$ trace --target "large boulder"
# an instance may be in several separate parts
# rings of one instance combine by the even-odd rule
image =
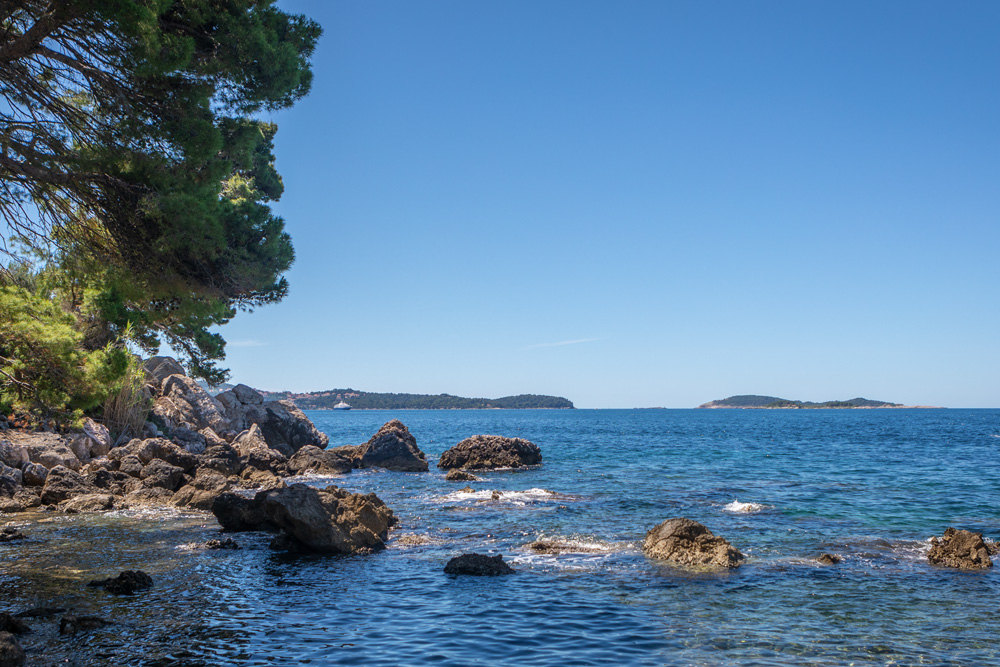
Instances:
[[[20,667],[25,664],[26,657],[25,653],[14,635],[9,632],[0,632],[0,667]]]
[[[63,466],[57,466],[50,469],[40,495],[42,503],[48,505],[56,504],[75,496],[93,493],[99,493],[99,489],[93,485],[82,475]]]
[[[342,474],[350,472],[354,467],[351,460],[331,450],[323,450],[314,446],[308,445],[298,450],[288,461],[287,466],[289,472],[294,475],[302,474],[309,472],[320,474]]]
[[[89,447],[89,456],[95,458],[105,456],[114,444],[109,429],[105,426],[94,421],[93,419],[85,418],[83,424],[83,431],[85,436],[90,440]]]
[[[376,434],[364,445],[360,463],[360,468],[377,467],[395,471],[416,472],[428,471],[426,456],[418,447],[415,439],[404,424],[398,420],[393,419],[382,426]]]
[[[388,530],[396,521],[392,511],[374,494],[353,494],[331,486],[321,490],[298,484],[284,488],[258,492],[252,500],[232,494],[224,494],[218,497],[213,505],[212,510],[225,531],[264,530],[280,533],[271,546],[297,551],[314,551],[332,553],[368,553],[384,548]]]
[[[112,509],[114,505],[114,496],[108,493],[90,493],[73,497],[59,504],[59,508],[66,512],[84,512],[103,511]]]
[[[175,359],[165,356],[155,356],[145,361],[143,365],[151,382],[157,390],[161,392],[162,382],[172,375],[179,375],[183,376],[185,373],[184,369]]]
[[[155,459],[141,469],[140,477],[146,487],[158,487],[166,489],[170,491],[176,491],[181,484],[184,477],[184,471],[181,467],[174,466],[161,459]]]
[[[8,440],[0,439],[0,463],[15,468],[22,468],[25,464],[29,462],[29,450],[23,445],[14,443]]]
[[[209,427],[217,432],[228,427],[229,423],[221,413],[220,406],[194,379],[181,375],[171,375],[162,382],[162,396],[155,402],[153,412],[162,418],[169,428],[183,427],[196,431]]]
[[[233,447],[239,455],[241,463],[244,469],[249,467],[259,470],[273,470],[279,465],[285,463],[287,459],[281,451],[270,447],[259,426],[255,423],[248,430],[241,433],[233,442]]]
[[[664,560],[674,565],[689,567],[722,568],[736,568],[745,560],[743,555],[723,538],[716,536],[702,524],[683,518],[675,518],[665,521],[648,531],[642,549],[647,556]]]
[[[23,484],[26,486],[43,486],[47,477],[49,470],[42,465],[28,462],[22,468]]]
[[[220,443],[209,446],[200,458],[199,469],[211,469],[227,476],[238,474],[242,469],[242,464],[239,452],[231,445],[223,441],[218,442]]]
[[[74,470],[79,470],[82,466],[81,461],[68,445],[68,441],[61,436],[48,433],[31,434],[30,439],[25,440],[22,444],[28,452],[30,462],[42,465],[50,469],[61,466]]]
[[[172,498],[171,503],[179,507],[203,510],[211,510],[214,502],[217,497],[232,490],[233,484],[223,475],[213,470],[204,468],[199,470],[192,481],[179,489]]]
[[[965,530],[961,530],[950,527],[945,530],[942,537],[932,537],[928,559],[930,563],[945,567],[974,570],[991,568],[993,564],[991,558],[991,548],[984,540],[982,534]]]
[[[288,458],[304,446],[311,445],[325,450],[330,439],[318,430],[308,417],[290,401],[271,401],[261,404],[265,413],[265,418],[259,422],[264,438],[270,447],[279,451]]]
[[[449,469],[453,468],[478,469],[515,468],[541,464],[542,456],[539,448],[532,442],[519,438],[510,438],[493,435],[475,435],[460,442],[442,454],[438,464],[438,468]]]

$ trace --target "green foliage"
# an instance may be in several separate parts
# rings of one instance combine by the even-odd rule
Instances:
[[[217,381],[226,375],[214,363],[224,356],[224,340],[207,328],[227,322],[239,310],[279,301],[287,292],[286,272],[295,257],[282,220],[272,214],[268,203],[279,198],[284,187],[274,166],[273,145],[276,126],[251,117],[259,111],[285,108],[307,93],[312,79],[309,61],[321,31],[314,21],[277,10],[274,0],[62,0],[11,0],[0,4],[0,216],[14,232],[50,254],[48,280],[59,282],[72,312],[86,321],[84,346],[93,349],[112,340],[131,322],[139,346],[152,350],[161,339],[183,353],[192,373]]]

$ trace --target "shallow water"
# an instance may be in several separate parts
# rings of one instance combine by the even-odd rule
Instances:
[[[469,495],[435,469],[428,473],[361,471],[337,478],[311,478],[310,483],[378,493],[402,520],[383,553],[361,557],[291,557],[270,552],[266,535],[239,534],[240,551],[207,551],[186,546],[219,536],[211,514],[170,512],[11,516],[33,539],[0,546],[1,611],[55,605],[114,620],[114,626],[68,638],[56,633],[58,617],[33,622],[36,632],[23,638],[30,664],[113,665],[496,665],[723,665],[1000,665],[995,632],[1000,569],[971,574],[934,568],[926,564],[927,539],[952,524],[1000,538],[1000,410],[723,411],[570,411],[366,411],[309,413],[334,445],[363,443],[387,419],[401,418],[431,460],[460,439],[481,432],[528,438],[543,448],[544,464],[532,470],[488,472]],[[743,568],[727,573],[687,573],[647,560],[638,549],[646,529],[672,516],[689,516],[727,538],[749,557]],[[503,554],[518,574],[500,579],[452,578],[441,571],[449,557],[472,550]],[[139,567],[154,576],[154,588],[133,597],[116,597],[84,586],[91,579]],[[570,549],[558,555],[538,554],[524,546],[537,539],[556,541]],[[845,557],[839,566],[820,566],[814,558],[825,551]]]

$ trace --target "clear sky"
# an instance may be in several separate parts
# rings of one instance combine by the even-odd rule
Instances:
[[[955,407],[1000,407],[1000,308],[1000,2],[602,1],[284,0],[279,6],[317,19],[326,30],[315,57],[313,92],[293,109],[276,115],[278,166],[287,190],[275,209],[285,220],[298,252],[286,301],[239,317],[224,328],[233,379],[266,389],[317,390],[332,388],[492,397],[521,393],[561,394],[582,407],[685,407],[743,392],[809,400],[867,398]]]

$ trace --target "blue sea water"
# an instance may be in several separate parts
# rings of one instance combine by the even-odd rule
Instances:
[[[378,494],[401,518],[384,551],[367,557],[287,556],[267,550],[268,536],[240,534],[241,551],[203,551],[184,546],[218,536],[210,514],[117,513],[52,517],[28,525],[35,539],[14,549],[0,544],[0,581],[5,611],[55,603],[116,620],[112,628],[69,638],[50,632],[25,640],[30,664],[135,665],[1000,665],[997,631],[1000,569],[968,573],[932,567],[925,561],[929,538],[954,525],[1000,539],[1000,410],[633,410],[493,411],[364,411],[307,413],[335,445],[363,443],[389,418],[402,419],[433,463],[442,452],[470,434],[489,433],[526,438],[541,446],[545,463],[529,470],[487,472],[468,494],[433,467],[429,474],[365,470],[309,482]],[[639,551],[646,529],[677,515],[695,519],[729,540],[748,557],[741,569],[721,573],[687,572],[649,560]],[[96,594],[79,583],[123,568],[144,568],[158,583],[143,596],[125,599]],[[470,551],[502,554],[518,573],[504,578],[451,577],[441,570],[451,556]],[[536,539],[556,540],[578,552],[541,556],[524,547]],[[824,566],[815,560],[824,551],[844,557],[840,565]]]

